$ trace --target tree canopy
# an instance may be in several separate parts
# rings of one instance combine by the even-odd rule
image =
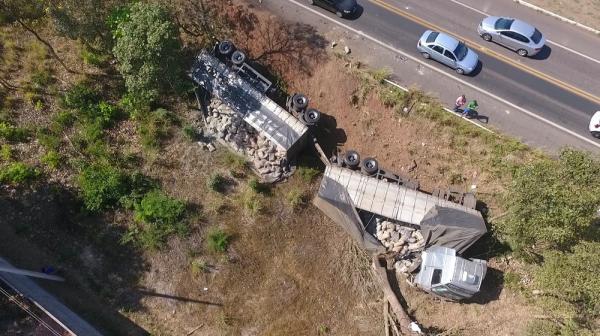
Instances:
[[[161,93],[179,86],[181,82],[182,74],[180,55],[180,43],[176,27],[173,23],[167,10],[160,5],[137,2],[131,5],[129,14],[117,25],[119,32],[113,50],[114,54],[118,61],[118,68],[125,81],[129,95],[139,104],[148,105],[157,99]]]

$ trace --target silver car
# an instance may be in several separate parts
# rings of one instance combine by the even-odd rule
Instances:
[[[431,58],[452,68],[459,74],[469,74],[478,66],[478,55],[463,43],[444,33],[427,30],[423,34],[419,40],[417,46],[418,51],[427,59]]]
[[[530,24],[520,20],[512,18],[489,16],[482,21],[478,27],[478,34],[486,41],[493,41],[512,49],[516,51],[521,56],[534,56],[542,49],[545,43],[545,39],[541,32]]]

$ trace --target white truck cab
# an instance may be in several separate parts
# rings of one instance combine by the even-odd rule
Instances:
[[[600,139],[600,111],[597,111],[592,117],[590,121],[589,128],[589,130],[593,137]]]

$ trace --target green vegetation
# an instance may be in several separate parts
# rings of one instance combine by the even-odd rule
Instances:
[[[6,141],[13,142],[24,142],[28,140],[29,135],[29,131],[25,128],[17,127],[7,122],[0,121],[0,138],[4,138]]]
[[[256,178],[252,178],[248,181],[248,185],[251,190],[256,193],[265,195],[269,195],[271,190],[270,189],[269,185],[262,183]]]
[[[312,182],[315,178],[321,174],[321,171],[317,169],[310,167],[300,166],[297,171],[297,172],[304,182],[308,183]]]
[[[506,197],[508,215],[499,224],[499,229],[505,234],[513,249],[518,252],[531,253],[540,253],[555,249],[562,250],[569,249],[579,241],[589,235],[596,218],[600,200],[600,184],[596,183],[600,172],[600,163],[584,153],[568,149],[561,153],[559,160],[544,159],[535,161],[516,170],[512,183]]]
[[[199,134],[197,130],[194,126],[190,125],[185,125],[182,130],[185,137],[191,141],[197,141],[199,137]]]
[[[78,176],[78,183],[82,193],[83,199],[86,209],[93,212],[103,209],[116,204],[122,197],[128,195],[128,190],[126,178],[122,172],[115,168],[107,165],[99,164],[91,164],[83,169]]]
[[[226,150],[222,152],[221,161],[224,166],[229,167],[232,174],[237,177],[244,177],[246,173],[248,167],[248,163],[246,158],[230,150]]]
[[[209,176],[209,177],[207,181],[207,185],[209,189],[219,193],[224,191],[227,183],[227,179],[222,175],[218,173],[214,173]]]
[[[294,188],[289,191],[286,196],[286,199],[291,207],[295,209],[305,204],[306,200],[305,201],[306,196],[304,192],[303,191],[296,188]]]
[[[163,246],[169,236],[176,233],[182,235],[187,233],[187,225],[183,220],[185,209],[185,204],[178,200],[170,197],[158,190],[149,191],[140,201],[134,205],[134,218],[143,225],[137,226],[130,233],[132,239],[136,239],[143,247],[151,249],[157,249]]]
[[[53,150],[49,150],[43,157],[42,155],[41,162],[43,163],[51,169],[53,170],[58,168],[60,164],[61,160],[61,156],[55,151]]]
[[[142,145],[147,149],[156,149],[160,146],[161,142],[168,134],[169,127],[172,123],[172,118],[170,112],[164,109],[160,108],[142,116],[141,117],[139,125],[139,131],[141,138]]]
[[[17,185],[31,181],[39,175],[39,172],[34,168],[22,162],[14,162],[5,167],[0,169],[0,182],[15,185]]]
[[[13,159],[12,158],[13,155],[11,146],[8,144],[2,144],[0,147],[0,157],[3,161],[8,162],[9,162]]]
[[[226,232],[219,228],[212,228],[208,231],[207,238],[207,247],[210,251],[215,252],[221,253],[226,252],[230,242],[230,236]]]
[[[138,106],[148,106],[159,97],[161,93],[180,86],[183,73],[181,65],[180,46],[177,29],[167,10],[162,5],[140,2],[131,4],[129,15],[125,17],[121,16],[117,19],[116,40],[113,50],[114,55],[118,61],[118,68],[125,81],[128,92]]]

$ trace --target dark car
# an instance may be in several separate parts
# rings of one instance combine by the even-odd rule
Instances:
[[[356,12],[358,6],[356,0],[308,0],[308,3],[312,5],[316,5],[323,8],[335,13],[340,18],[349,16]]]

